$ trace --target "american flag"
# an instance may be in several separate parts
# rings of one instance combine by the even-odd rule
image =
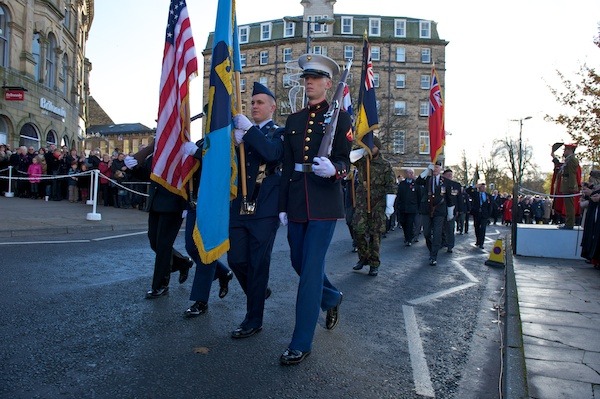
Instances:
[[[444,104],[440,85],[434,65],[432,68],[430,86],[429,103],[430,107],[429,118],[430,154],[432,163],[435,163],[438,157],[443,150],[445,142],[444,111]]]
[[[171,0],[166,31],[161,78],[157,128],[151,178],[172,192],[187,198],[185,185],[199,165],[193,157],[182,153],[183,143],[190,142],[189,82],[197,73],[197,60],[190,22],[185,0]]]

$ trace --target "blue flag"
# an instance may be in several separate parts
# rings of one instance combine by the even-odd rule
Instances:
[[[211,66],[209,76],[209,87],[207,121],[206,120],[207,132],[204,141],[202,167],[197,206],[197,218],[193,236],[203,263],[208,264],[218,259],[229,250],[229,211],[230,201],[237,195],[237,166],[232,138],[233,124],[232,120],[235,79],[234,73],[239,70],[240,63],[239,46],[236,35],[235,0],[219,0],[213,44]]]

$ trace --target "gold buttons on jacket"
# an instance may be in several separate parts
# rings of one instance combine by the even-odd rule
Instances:
[[[313,118],[317,115],[315,113],[311,113],[310,116],[312,118]]]
[[[308,142],[312,139],[310,137],[306,137],[305,140],[307,142]]]
[[[309,123],[309,125],[313,125],[314,123],[315,122],[311,120],[307,123]]]
[[[308,156],[305,155],[304,158],[305,161],[308,160]]]
[[[312,129],[308,128],[310,129],[307,129],[307,133],[309,134],[312,133]]]
[[[310,150],[309,149],[309,146],[305,146],[304,149],[306,151]]]

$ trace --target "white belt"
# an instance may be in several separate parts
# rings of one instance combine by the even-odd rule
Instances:
[[[294,171],[300,172],[307,173],[313,172],[312,168],[313,164],[309,163],[295,163],[294,166]]]

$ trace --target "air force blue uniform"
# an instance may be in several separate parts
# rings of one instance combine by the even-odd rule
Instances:
[[[256,203],[256,209],[254,215],[240,215],[242,200],[241,182],[238,181],[238,197],[231,203],[229,235],[231,246],[227,256],[229,264],[247,297],[247,309],[245,317],[239,328],[246,330],[262,327],[265,297],[268,281],[272,248],[279,224],[278,213],[278,204],[280,180],[280,165],[283,154],[282,129],[277,127],[271,120],[260,127],[251,127],[243,136],[245,151],[247,181],[247,200]],[[242,178],[238,169],[238,179]]]

